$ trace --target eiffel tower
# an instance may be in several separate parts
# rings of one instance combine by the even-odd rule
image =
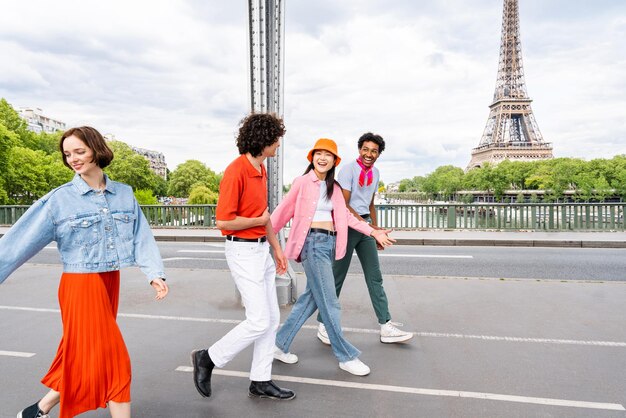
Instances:
[[[478,147],[472,149],[472,158],[466,170],[482,166],[486,162],[497,164],[503,160],[530,161],[552,158],[552,144],[544,142],[535,119],[530,105],[532,101],[527,94],[523,68],[519,24],[519,17],[518,0],[504,0],[502,29],[499,64],[496,86],[488,120]]]

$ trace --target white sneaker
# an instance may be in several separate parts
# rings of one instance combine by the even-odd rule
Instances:
[[[298,356],[294,354],[288,352],[286,353],[284,352],[279,348],[275,346],[274,351],[274,359],[275,359],[287,364],[294,364],[298,362]]]
[[[339,365],[340,368],[354,375],[360,376],[364,376],[370,374],[370,368],[362,362],[357,358],[346,362],[340,362]]]
[[[323,343],[327,345],[331,345],[330,339],[329,338],[324,324],[323,323],[319,323],[317,335],[318,339]]]
[[[402,326],[402,323],[396,323],[389,321],[385,324],[381,324],[380,339],[381,343],[395,343],[404,342],[409,340],[413,338],[414,334],[410,332],[403,331],[397,328],[397,326]]]

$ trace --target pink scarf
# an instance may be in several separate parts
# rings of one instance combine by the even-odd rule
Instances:
[[[361,167],[361,171],[359,177],[359,185],[360,187],[364,187],[364,185],[369,186],[372,184],[373,178],[373,165],[369,167],[366,167],[364,163],[362,162],[361,157],[358,157],[356,161],[359,165]],[[367,182],[366,184],[366,180],[367,178]]]

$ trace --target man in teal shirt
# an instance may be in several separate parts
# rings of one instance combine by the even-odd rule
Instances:
[[[370,298],[381,328],[379,340],[383,343],[395,343],[404,342],[412,338],[413,334],[399,329],[400,324],[391,322],[387,298],[383,285],[383,279],[380,266],[376,241],[371,237],[349,228],[348,233],[348,241],[345,257],[333,263],[333,271],[337,295],[339,296],[351,262],[352,256],[355,249],[361,263]],[[379,182],[379,170],[373,165],[385,148],[385,142],[381,136],[369,132],[360,137],[358,142],[359,156],[356,160],[345,164],[339,173],[337,180],[340,185],[349,210],[359,219],[370,223],[373,228],[378,229],[374,202],[374,198]],[[324,344],[331,344],[324,326],[318,314],[319,326],[317,336]]]

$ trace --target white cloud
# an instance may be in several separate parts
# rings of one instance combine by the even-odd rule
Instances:
[[[105,2],[59,0],[52,2],[37,0],[29,2],[5,1],[0,20],[0,95],[16,106],[35,106],[71,125],[89,124],[136,146],[162,151],[171,169],[188,159],[198,159],[220,172],[237,154],[233,139],[239,122],[248,110],[247,10],[245,2],[225,2],[216,0]],[[485,127],[496,79],[502,3],[498,0],[416,2],[412,0],[355,0],[306,2],[286,0],[285,117],[288,132],[285,141],[285,184],[304,171],[306,153],[316,139],[323,136],[337,139],[343,158],[356,158],[356,141],[364,131],[380,133],[389,145],[378,163],[385,183],[428,173],[444,163],[465,166]],[[622,43],[626,35],[626,4],[620,0],[579,1],[575,0],[526,0],[520,3],[522,40],[527,83],[537,121],[546,140],[553,143],[556,156],[607,157],[626,152],[626,80],[626,56]]]

